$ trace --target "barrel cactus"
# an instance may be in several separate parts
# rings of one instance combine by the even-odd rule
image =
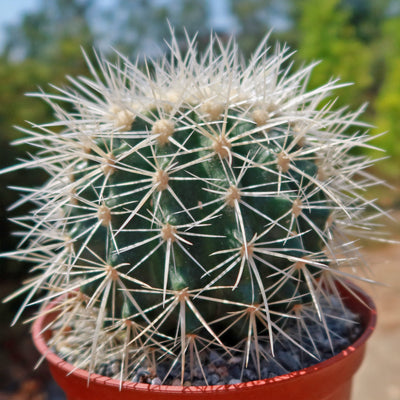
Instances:
[[[244,354],[245,364],[274,356],[276,344],[289,343],[318,360],[317,346],[306,321],[316,320],[329,341],[332,335],[326,321],[332,309],[330,294],[337,295],[337,281],[344,285],[360,263],[354,237],[368,237],[375,230],[374,217],[382,213],[373,201],[363,198],[364,189],[379,182],[366,171],[372,162],[353,149],[368,147],[370,138],[357,118],[362,111],[337,110],[329,99],[333,90],[344,85],[335,80],[308,92],[306,85],[314,64],[291,72],[290,51],[286,46],[270,51],[264,41],[245,65],[233,41],[223,45],[215,36],[204,53],[199,54],[194,41],[189,41],[184,52],[173,37],[168,55],[158,62],[132,63],[122,57],[114,64],[97,55],[96,66],[87,59],[92,78],[70,78],[71,88],[57,88],[58,94],[36,93],[53,107],[56,121],[22,130],[29,136],[20,141],[37,149],[31,158],[7,170],[40,168],[50,176],[43,188],[22,188],[23,196],[17,205],[31,201],[36,207],[30,214],[13,219],[23,229],[21,247],[7,256],[34,263],[34,276],[18,293],[28,293],[18,316],[28,304],[46,304],[57,297],[60,313],[54,323],[51,345],[79,367],[98,372],[107,360],[119,359],[115,377],[130,379],[139,366],[155,366],[159,360],[170,359],[171,367],[181,368],[182,383],[186,365],[201,364],[203,351],[212,348],[225,355]]]

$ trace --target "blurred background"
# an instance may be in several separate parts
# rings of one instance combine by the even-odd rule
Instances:
[[[393,186],[391,191],[386,186],[367,194],[372,198],[379,197],[382,208],[393,210],[394,221],[389,224],[390,239],[399,239],[400,188],[400,0],[96,0],[0,0],[0,169],[11,165],[28,150],[22,146],[11,146],[12,142],[23,135],[14,126],[27,126],[24,121],[41,123],[52,120],[52,112],[45,103],[24,95],[39,90],[52,91],[49,82],[61,87],[67,84],[66,75],[89,75],[82,56],[81,46],[89,52],[95,47],[112,60],[117,50],[132,58],[156,57],[168,49],[163,39],[171,37],[168,22],[173,26],[177,37],[184,42],[186,29],[190,36],[198,34],[200,46],[205,45],[211,29],[224,37],[235,35],[245,56],[249,56],[260,40],[272,29],[270,45],[280,40],[296,50],[294,68],[316,60],[324,60],[315,69],[309,84],[310,88],[323,84],[333,76],[355,84],[336,92],[338,106],[349,105],[352,110],[367,102],[368,107],[363,119],[378,128],[371,128],[371,134],[389,131],[371,143],[385,149],[385,153],[370,151],[372,157],[387,157],[376,166],[373,172]],[[398,342],[400,338],[400,246],[383,244],[368,248],[365,252],[377,280],[389,284],[389,288],[372,288],[381,314],[379,326],[371,342],[366,362],[355,380],[355,400],[400,399],[400,354]],[[32,369],[38,357],[31,345],[27,327],[22,324],[10,329],[9,324],[18,306],[18,301],[0,305],[0,400],[63,399],[49,378],[45,368]],[[19,195],[8,186],[40,185],[45,178],[41,172],[33,171],[0,175],[0,253],[15,248],[19,240],[11,235],[13,228],[6,217],[25,212],[19,208],[16,213],[6,211]],[[26,276],[29,266],[1,258],[0,299],[12,292]]]

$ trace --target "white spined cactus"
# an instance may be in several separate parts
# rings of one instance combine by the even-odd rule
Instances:
[[[168,55],[158,62],[133,63],[122,57],[114,65],[98,56],[96,66],[87,59],[92,78],[70,78],[71,89],[57,88],[58,94],[36,93],[53,107],[56,121],[22,130],[29,136],[19,141],[37,149],[31,158],[4,171],[41,168],[50,176],[43,188],[22,188],[23,197],[15,206],[31,201],[37,207],[30,214],[13,219],[22,229],[21,248],[6,256],[34,263],[34,275],[17,294],[28,293],[16,320],[26,306],[59,299],[51,346],[77,366],[91,371],[102,371],[105,363],[118,360],[115,376],[122,380],[131,379],[140,364],[155,368],[159,358],[171,357],[171,369],[180,364],[182,383],[186,364],[200,365],[204,349],[216,349],[226,355],[244,354],[244,367],[252,360],[261,378],[261,361],[274,355],[277,342],[297,346],[310,357],[319,358],[317,346],[307,323],[316,323],[330,342],[332,334],[326,321],[332,311],[331,296],[337,295],[337,281],[348,288],[348,280],[362,264],[357,252],[355,237],[375,237],[377,233],[375,218],[383,213],[373,202],[363,197],[365,189],[380,183],[367,170],[373,161],[352,150],[370,147],[366,125],[357,120],[361,111],[336,110],[329,96],[336,89],[345,85],[333,80],[315,90],[305,90],[314,64],[292,73],[289,48],[278,46],[272,53],[264,40],[246,66],[233,40],[224,46],[215,36],[204,53],[198,54],[195,41],[189,41],[184,53],[173,36]]]

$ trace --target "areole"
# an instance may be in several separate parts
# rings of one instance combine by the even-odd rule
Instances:
[[[89,375],[87,371],[79,369],[61,359],[48,348],[46,341],[52,332],[45,329],[54,316],[50,311],[53,305],[49,305],[46,311],[33,324],[32,332],[34,343],[41,354],[47,359],[53,377],[65,392],[68,400],[133,400],[137,399],[156,400],[216,399],[221,400],[254,400],[258,399],[279,400],[347,400],[351,398],[352,379],[363,359],[367,340],[373,332],[376,322],[376,309],[374,303],[368,295],[355,285],[350,285],[351,292],[343,287],[339,287],[345,303],[352,311],[358,313],[364,329],[360,337],[350,346],[332,358],[308,368],[274,378],[231,385],[187,387],[159,385],[152,385],[141,383],[121,382],[117,380],[95,374]]]

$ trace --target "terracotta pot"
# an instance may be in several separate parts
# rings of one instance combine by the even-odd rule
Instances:
[[[360,288],[353,287],[365,305],[348,292],[342,288],[346,304],[351,310],[360,314],[364,330],[361,336],[350,346],[334,357],[310,367],[288,374],[273,378],[232,385],[207,386],[199,387],[186,387],[124,382],[120,391],[120,381],[95,374],[90,375],[89,385],[87,371],[77,369],[71,372],[75,367],[61,359],[48,348],[46,342],[50,332],[42,332],[44,326],[48,324],[52,317],[51,313],[47,313],[36,320],[33,325],[33,340],[40,353],[44,355],[49,364],[51,373],[56,381],[65,392],[68,400],[133,400],[137,399],[156,400],[216,399],[221,400],[250,400],[255,399],[282,400],[349,400],[351,395],[352,378],[359,367],[364,356],[366,341],[374,330],[376,319],[376,310],[373,301]]]

